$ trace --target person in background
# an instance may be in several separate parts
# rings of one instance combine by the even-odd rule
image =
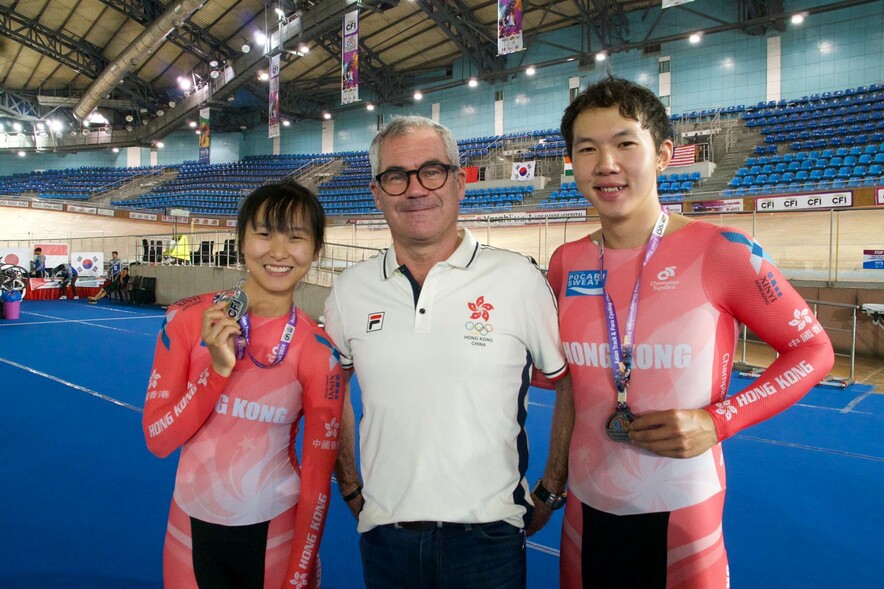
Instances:
[[[124,298],[130,279],[128,268],[121,268],[115,279],[101,289],[97,295],[88,297],[88,302],[91,304],[97,304],[98,301],[105,297],[107,297],[112,293],[116,292],[120,293],[120,298]]]
[[[118,256],[118,251],[112,251],[112,257],[108,264],[107,277],[112,282],[118,278],[123,268],[123,264],[122,260]]]
[[[59,282],[61,293],[60,299],[67,299],[67,289],[70,284],[73,299],[79,299],[76,286],[78,275],[77,269],[69,263],[64,263],[57,266],[53,269],[52,274]]]
[[[465,172],[460,167],[456,140],[448,129],[424,117],[398,117],[376,136],[369,150],[373,179],[369,187],[392,232],[392,247],[373,258],[345,270],[334,283],[324,309],[325,327],[341,352],[344,368],[354,368],[361,389],[363,410],[359,424],[361,477],[355,461],[355,413],[349,401],[345,406],[337,480],[346,503],[357,516],[364,576],[367,588],[424,587],[521,588],[526,584],[525,536],[541,528],[563,500],[567,448],[574,415],[568,373],[557,330],[555,302],[546,280],[529,257],[480,244],[468,230],[457,229],[458,207],[465,194]],[[545,472],[532,494],[526,476],[529,452],[525,424],[532,364],[557,383],[550,450]]]
[[[42,248],[36,247],[34,251],[34,258],[31,264],[31,277],[41,278],[45,277],[46,270],[45,266],[46,262],[46,257],[42,252]]]
[[[649,89],[624,79],[608,78],[590,85],[565,111],[561,125],[578,187],[598,213],[602,229],[558,248],[551,257],[548,278],[558,299],[561,335],[573,378],[576,419],[571,442],[567,501],[560,562],[562,589],[601,587],[723,589],[731,584],[721,525],[726,484],[721,441],[790,407],[826,375],[834,363],[831,342],[807,305],[753,238],[739,230],[693,220],[660,207],[656,178],[668,165],[674,149],[668,116],[658,98]],[[751,385],[726,399],[740,322],[777,351],[778,358]]]
[[[165,587],[173,589],[228,587],[242,589],[314,587],[319,585],[318,553],[329,505],[330,480],[336,457],[343,399],[340,357],[321,328],[292,303],[295,287],[311,267],[323,244],[325,216],[316,195],[294,182],[262,185],[244,200],[238,216],[238,241],[248,272],[241,286],[217,295],[209,293],[182,299],[168,309],[158,340],[144,408],[143,429],[148,449],[161,458],[181,449],[165,542],[163,563]],[[293,447],[303,417],[303,446],[299,460]]]

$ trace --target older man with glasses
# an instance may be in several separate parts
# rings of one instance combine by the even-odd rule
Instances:
[[[468,230],[457,230],[458,207],[465,194],[465,172],[460,168],[457,144],[449,129],[421,116],[395,118],[373,141],[369,153],[372,169],[371,191],[390,228],[393,244],[388,250],[345,271],[335,282],[325,307],[326,329],[340,350],[343,367],[354,369],[360,383],[363,410],[359,425],[361,476],[355,461],[355,418],[351,403],[346,402],[337,472],[340,491],[358,519],[364,576],[368,588],[425,587],[523,588],[526,582],[525,537],[543,526],[563,501],[573,409],[569,378],[556,324],[556,305],[546,280],[529,257],[481,245]],[[545,472],[532,491],[526,478],[528,450],[525,422],[532,366],[557,384],[550,449]]]

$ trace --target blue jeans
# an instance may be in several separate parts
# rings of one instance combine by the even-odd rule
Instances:
[[[360,544],[365,584],[368,589],[524,589],[526,585],[526,559],[524,531],[503,521],[484,524],[449,524],[424,531],[415,531],[390,525],[376,527],[360,536]]]

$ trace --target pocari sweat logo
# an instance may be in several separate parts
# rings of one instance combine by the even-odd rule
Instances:
[[[566,292],[566,296],[601,296],[603,293],[607,271],[595,270],[586,270],[584,271],[575,271],[569,272]]]

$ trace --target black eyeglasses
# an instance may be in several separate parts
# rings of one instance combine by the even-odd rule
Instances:
[[[440,189],[446,182],[450,171],[458,166],[439,163],[427,163],[414,170],[391,169],[376,175],[375,179],[386,193],[392,196],[402,195],[407,189],[411,175],[415,175],[421,186],[428,190]]]

